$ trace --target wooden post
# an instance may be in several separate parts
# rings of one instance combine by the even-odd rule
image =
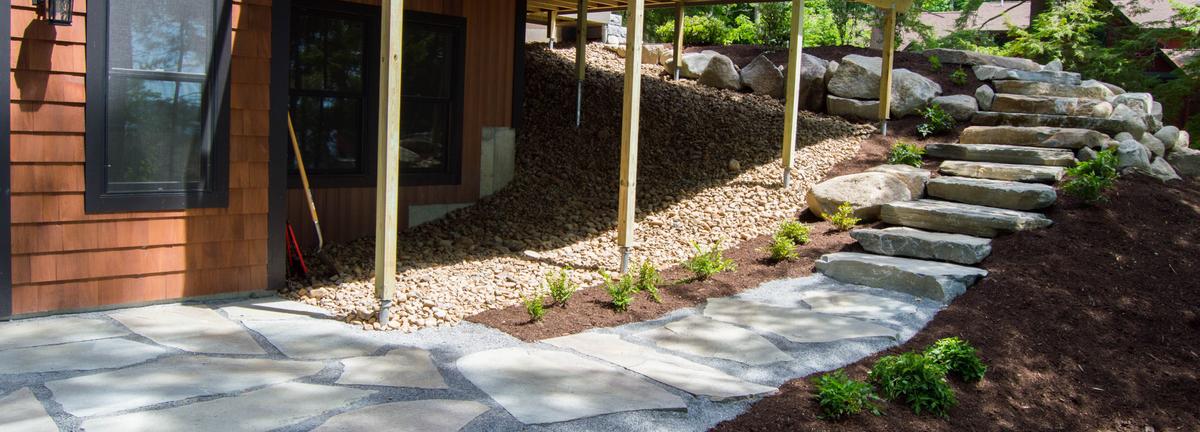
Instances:
[[[682,67],[682,58],[684,46],[684,31],[685,9],[683,1],[681,0],[676,5],[675,33],[674,48],[674,65],[675,63],[674,79],[679,81]]]
[[[581,123],[582,109],[582,94],[586,71],[586,53],[588,26],[587,16],[588,0],[579,0],[577,9],[576,46],[577,51],[576,55],[577,71],[577,115],[576,128],[580,127]]]
[[[887,123],[890,116],[890,106],[892,83],[892,74],[895,44],[895,32],[897,12],[894,3],[893,7],[886,10],[883,30],[884,36],[882,51],[882,65],[881,70],[879,115],[880,127],[882,135],[887,136]]]
[[[552,10],[548,12],[547,35],[549,42],[549,48],[554,50],[558,30],[557,28],[558,10]]]
[[[629,268],[630,249],[635,243],[635,226],[637,162],[640,113],[642,43],[645,0],[634,0],[629,3],[627,12],[626,63],[621,135],[622,139],[620,171],[617,243],[621,251],[621,272],[626,273]]]
[[[802,70],[803,26],[804,0],[792,0],[792,20],[789,41],[789,54],[787,72],[784,121],[784,133],[782,146],[783,182],[784,188],[789,188],[795,148],[798,118],[798,103]]]
[[[380,301],[379,324],[386,326],[389,321],[389,312],[395,292],[397,263],[399,192],[401,96],[401,85],[404,0],[382,0],[379,105],[378,113],[380,126],[378,134],[376,199],[375,288]]]

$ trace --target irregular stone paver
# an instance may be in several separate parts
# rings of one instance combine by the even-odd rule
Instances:
[[[661,353],[651,348],[623,341],[618,335],[594,333],[580,333],[573,335],[545,340],[543,342],[556,346],[569,349],[616,364],[668,385],[695,395],[707,396],[715,400],[743,397],[773,392],[776,388],[748,382],[727,374],[714,368],[692,362],[677,356]]]
[[[373,355],[388,343],[370,338],[345,324],[333,321],[317,320],[306,320],[300,323],[293,321],[247,321],[243,323],[252,330],[266,337],[270,343],[290,358],[308,360],[337,359]]]
[[[163,345],[198,353],[259,355],[267,352],[238,324],[224,318],[214,310],[201,306],[170,305],[134,309],[117,312],[109,315],[134,332]]]
[[[253,432],[275,430],[354,403],[373,392],[351,388],[298,383],[285,383],[235,396],[195,403],[167,409],[139,412],[85,421],[82,427],[89,432],[110,432],[159,431],[186,432],[190,431]]]
[[[1076,163],[1075,153],[1068,149],[1057,149],[1007,145],[979,144],[939,144],[930,144],[925,147],[928,156],[941,159],[1018,164],[1070,167]]]
[[[953,161],[943,161],[939,168],[939,172],[944,175],[991,179],[996,180],[1048,183],[1054,183],[1060,181],[1065,175],[1066,168],[1049,166],[1010,164],[983,162]]]
[[[261,359],[238,359],[191,356],[187,357],[179,356],[165,359],[151,363],[110,372],[45,383],[65,411],[79,417],[108,413],[195,397],[233,392],[259,386],[280,383],[315,374],[324,368],[320,362],[302,362]],[[225,421],[234,418],[220,414]]]
[[[553,423],[624,411],[666,409],[686,409],[687,405],[682,398],[659,387],[646,379],[614,366],[565,352],[518,347],[485,351],[461,357],[456,363],[461,373],[476,386],[486,393],[517,419],[526,424]]]
[[[367,385],[437,389],[449,388],[432,360],[428,351],[412,348],[399,348],[389,352],[383,356],[361,357],[342,360],[345,369],[336,384],[353,385]]]
[[[329,312],[321,308],[303,303],[275,298],[249,300],[228,305],[220,309],[233,321],[268,320],[283,320],[313,318],[331,318]]]
[[[637,334],[637,336],[654,341],[658,347],[704,357],[720,358],[751,365],[762,365],[785,361],[795,360],[765,338],[751,331],[726,323],[699,316],[691,316],[669,323],[662,327]]]
[[[481,414],[488,411],[489,407],[473,401],[449,400],[423,400],[419,401],[389,403],[369,407],[334,416],[312,432],[350,432],[373,431],[406,432],[457,432]]]
[[[17,374],[59,371],[85,371],[121,367],[143,362],[170,352],[160,347],[123,339],[110,338],[48,346],[34,347],[0,351],[0,374]]]
[[[933,197],[964,203],[1016,210],[1035,210],[1049,207],[1057,201],[1057,193],[1053,187],[1045,184],[1017,182],[964,177],[945,176],[930,180],[927,187],[928,194]]]
[[[21,388],[14,392],[0,398],[0,429],[9,432],[58,432],[59,428],[53,420],[47,413],[42,404],[28,388]]]
[[[883,207],[882,220],[890,224],[943,232],[947,232],[991,238],[1004,233],[1044,228],[1054,224],[1051,220],[1042,214],[934,200],[920,200],[916,201],[889,203]]]
[[[729,298],[709,299],[704,309],[704,315],[714,319],[774,333],[794,342],[805,343],[831,342],[845,339],[871,337],[898,337],[895,330],[854,318],[839,316],[807,310],[774,306]]]
[[[839,252],[825,255],[818,259],[815,266],[816,270],[835,280],[878,288],[902,292],[943,302],[947,302],[961,294],[978,280],[987,275],[987,271],[977,268],[939,262],[850,252]]]
[[[976,237],[959,234],[938,233],[923,231],[906,227],[893,227],[884,229],[855,229],[849,234],[867,251],[876,254],[945,261],[963,264],[977,264],[990,255],[992,249],[990,239]]]
[[[112,322],[101,319],[90,319],[71,317],[58,318],[41,320],[0,323],[0,350],[57,344],[123,336],[129,333]]]
[[[847,315],[865,319],[886,320],[892,320],[904,315],[914,314],[918,311],[915,306],[899,301],[865,293],[822,290],[813,290],[802,293],[802,299],[816,311],[836,315]]]

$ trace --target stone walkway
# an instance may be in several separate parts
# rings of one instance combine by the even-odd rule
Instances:
[[[706,306],[676,311],[660,319],[583,333],[529,344],[484,326],[466,324],[411,333],[369,332],[330,319],[319,309],[273,298],[222,304],[167,305],[0,324],[0,431],[207,431],[353,431],[370,429],[412,431],[519,431],[704,430],[747,409],[749,405],[790,379],[839,367],[912,337],[943,305],[899,293],[846,284],[819,276],[769,283],[734,297],[711,300]]]

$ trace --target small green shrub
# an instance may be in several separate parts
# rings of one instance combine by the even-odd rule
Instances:
[[[772,237],[772,241],[767,250],[770,254],[771,259],[777,262],[793,260],[799,257],[796,243],[789,237],[777,233]]]
[[[968,73],[961,67],[950,75],[950,78],[953,83],[959,86],[966,85],[968,80]]]
[[[907,165],[919,168],[923,165],[924,161],[925,149],[909,143],[903,142],[899,142],[892,146],[889,152],[887,163],[897,165]]]
[[[696,254],[683,263],[685,267],[692,271],[697,280],[705,280],[717,273],[736,270],[736,265],[733,260],[724,258],[721,246],[721,242],[717,241],[706,251],[701,248],[697,243],[693,242],[692,245],[696,252]]]
[[[842,231],[847,231],[851,229],[859,223],[861,219],[854,216],[854,210],[852,206],[849,202],[843,202],[838,208],[837,212],[831,215],[827,213],[822,214],[822,217],[829,221],[838,229]]]
[[[930,64],[930,68],[932,72],[936,72],[940,71],[943,67],[942,63],[939,56],[935,55],[931,55],[928,59]]]
[[[1078,198],[1089,204],[1095,204],[1107,201],[1106,191],[1112,187],[1119,175],[1117,168],[1120,160],[1116,154],[1116,149],[1109,149],[1097,153],[1096,157],[1092,160],[1078,163],[1067,171],[1068,180],[1061,185],[1065,193]]]
[[[571,280],[566,269],[560,269],[557,273],[547,276],[545,284],[555,304],[561,307],[565,307],[570,297],[579,289],[579,285]]]
[[[627,273],[623,275],[618,279],[614,279],[604,271],[600,273],[605,280],[604,284],[606,290],[610,297],[613,308],[619,312],[627,311],[633,300],[633,295],[638,291],[633,276]]]
[[[870,385],[864,382],[851,379],[841,369],[837,371],[821,375],[813,380],[816,392],[816,398],[821,410],[820,418],[830,420],[842,419],[861,412],[865,410],[879,416],[880,412],[874,401],[879,400]]]
[[[967,342],[957,337],[952,337],[939,340],[925,350],[924,356],[945,368],[951,374],[957,376],[965,382],[976,382],[982,380],[986,372],[987,367],[978,356],[976,349]]]
[[[543,297],[541,293],[536,293],[531,297],[523,299],[523,302],[532,322],[541,321],[545,314],[544,301]]]
[[[870,381],[875,384],[885,398],[891,400],[908,404],[916,414],[928,413],[947,418],[949,408],[957,403],[954,395],[946,380],[946,369],[941,365],[918,353],[906,353],[901,355],[886,356],[878,360],[869,373]]]
[[[924,120],[917,128],[918,134],[923,138],[947,133],[953,130],[956,123],[953,117],[942,108],[940,104],[933,103],[920,111]]]
[[[648,260],[644,260],[639,269],[635,285],[636,291],[647,292],[653,301],[661,304],[662,300],[657,286],[664,282],[658,269]]]
[[[810,242],[810,235],[811,227],[798,221],[793,220],[782,223],[774,236],[783,237],[791,240],[796,245],[802,245]]]

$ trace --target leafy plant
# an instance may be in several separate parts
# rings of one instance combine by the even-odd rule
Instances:
[[[731,31],[729,24],[718,17],[707,15],[698,15],[696,16],[686,16],[683,22],[684,40],[686,45],[724,45]],[[672,19],[655,28],[655,34],[661,40],[674,41],[675,23]]]
[[[579,285],[571,280],[566,269],[560,269],[556,274],[548,275],[545,282],[551,297],[557,306],[565,307],[570,297],[579,289]]]
[[[878,398],[869,384],[861,381],[850,379],[842,369],[837,371],[821,375],[813,380],[816,392],[816,398],[822,412],[819,417],[823,419],[834,420],[842,419],[861,412],[865,410],[879,416],[880,411],[874,403]]]
[[[633,300],[633,295],[638,291],[632,274],[624,274],[618,279],[613,279],[605,272],[601,272],[602,277],[605,279],[604,286],[611,299],[611,303],[615,310],[619,312],[627,311]]]
[[[977,355],[977,350],[967,342],[957,337],[952,337],[939,340],[925,350],[924,356],[945,368],[949,373],[957,376],[965,382],[976,382],[982,380],[988,368]]]
[[[929,55],[928,59],[930,66],[931,71],[936,72],[940,71],[943,67],[942,63],[939,56],[935,55]]]
[[[920,111],[923,118],[924,122],[918,125],[917,130],[919,135],[923,138],[935,135],[943,134],[953,130],[956,123],[953,117],[942,108],[940,104],[934,103]]]
[[[925,154],[925,149],[909,143],[903,142],[899,142],[892,146],[889,152],[887,163],[897,165],[907,165],[920,168],[923,164],[923,158]]]
[[[961,67],[956,70],[950,75],[951,82],[959,86],[963,86],[966,85],[969,77],[967,73],[964,68]]]
[[[777,233],[772,237],[772,241],[770,245],[767,249],[769,251],[771,259],[776,262],[783,261],[793,260],[799,257],[796,243],[789,237]]]
[[[701,248],[697,243],[691,242],[696,254],[683,263],[685,267],[692,271],[698,280],[705,280],[717,273],[736,270],[736,265],[733,260],[724,258],[721,248],[721,242],[717,241],[706,251]]]
[[[925,412],[947,418],[949,408],[957,403],[954,395],[946,380],[946,369],[941,365],[918,353],[906,353],[899,355],[886,356],[878,360],[869,373],[870,381],[875,384],[885,398],[908,404],[917,415]]]
[[[843,202],[838,208],[837,212],[831,215],[827,213],[822,214],[822,217],[829,221],[838,229],[842,231],[847,231],[851,229],[859,223],[861,219],[854,216],[854,210],[852,205],[848,202]]]
[[[798,221],[788,221],[781,224],[775,235],[778,237],[784,237],[791,240],[795,245],[802,245],[810,242],[810,235],[811,227]]]
[[[545,314],[544,301],[543,297],[541,293],[536,293],[531,297],[523,299],[524,305],[532,322],[541,321]]]
[[[635,285],[636,291],[647,292],[652,300],[658,303],[662,303],[662,300],[657,286],[664,281],[658,270],[649,260],[644,260],[639,269]]]
[[[1068,180],[1061,186],[1066,194],[1079,198],[1088,204],[1095,204],[1107,201],[1106,191],[1112,187],[1119,175],[1117,170],[1119,159],[1115,149],[1110,149],[1099,152],[1094,159],[1078,163],[1073,167],[1067,170]]]

